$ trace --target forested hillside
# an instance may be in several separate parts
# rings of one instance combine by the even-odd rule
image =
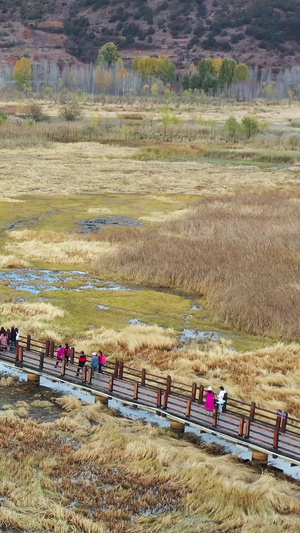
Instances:
[[[299,0],[121,0],[1,0],[0,11],[0,57],[13,59],[20,56],[24,51],[34,59],[48,57],[58,60],[72,60],[72,57],[85,62],[93,61],[100,47],[106,42],[112,40],[119,46],[123,57],[130,58],[136,55],[168,55],[176,61],[179,67],[194,60],[207,56],[228,55],[249,63],[264,66],[287,66],[298,63],[300,59],[300,4]]]

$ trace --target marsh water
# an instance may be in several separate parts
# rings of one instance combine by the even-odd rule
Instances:
[[[110,306],[101,302],[101,294],[105,292],[121,292],[140,291],[145,290],[141,287],[136,285],[127,285],[118,283],[111,280],[103,280],[85,271],[79,270],[59,270],[27,268],[17,268],[19,269],[0,270],[0,282],[4,283],[8,288],[12,289],[17,292],[16,299],[17,302],[30,301],[30,295],[38,296],[41,301],[52,301],[49,297],[44,296],[42,292],[69,291],[73,291],[84,294],[89,291],[95,291],[99,292],[99,299],[98,310],[104,312],[110,310]],[[181,313],[182,323],[182,328],[179,338],[183,343],[194,341],[217,341],[222,337],[226,337],[233,338],[238,336],[221,331],[205,329],[199,329],[189,327],[190,319],[205,310],[204,306],[193,302],[193,297],[190,295],[171,290],[164,289],[162,292],[175,295],[191,301],[190,310],[193,314],[185,313]],[[128,324],[135,325],[146,326],[142,316],[135,316],[139,313],[134,310],[134,317],[128,319]],[[201,315],[203,321],[208,319]],[[159,294],[161,290],[154,290]],[[147,315],[144,311],[141,315]]]

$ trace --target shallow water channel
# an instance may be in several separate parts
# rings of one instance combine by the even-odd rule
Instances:
[[[141,291],[146,290],[136,285],[126,285],[115,282],[111,280],[103,280],[96,277],[85,271],[77,270],[65,270],[57,271],[49,269],[19,268],[18,269],[0,270],[0,282],[4,283],[9,288],[17,292],[16,301],[21,302],[23,301],[30,302],[30,295],[38,296],[40,300],[52,301],[48,294],[46,298],[42,292],[53,292],[54,296],[56,291],[74,291],[83,295],[91,291],[99,292],[99,302],[97,306],[97,310],[103,313],[111,310],[127,311],[120,307],[113,307],[101,302],[101,294],[110,292],[121,293],[128,293],[134,291]],[[164,290],[161,292],[184,298],[190,300],[190,311],[187,313],[177,314],[182,324],[180,339],[183,343],[194,341],[205,341],[209,340],[216,341],[223,337],[235,338],[239,336],[220,331],[205,329],[197,329],[190,326],[191,319],[197,319],[197,315],[201,316],[201,320],[207,320],[201,314],[205,309],[202,305],[195,303],[190,295],[183,294],[170,290]],[[155,318],[154,314],[143,312],[132,311],[133,318],[128,317],[128,324],[135,325],[146,326],[145,319],[147,315]],[[160,295],[161,291],[152,289]],[[159,310],[156,317],[159,318]]]

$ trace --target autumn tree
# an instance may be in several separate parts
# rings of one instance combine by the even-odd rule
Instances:
[[[175,67],[173,62],[169,58],[165,57],[153,58],[155,57],[144,56],[146,57],[134,58],[132,62],[132,68],[139,73],[142,78],[146,78],[150,76],[156,77],[161,80],[165,84],[173,82],[175,77]]]
[[[215,58],[217,59],[212,59],[212,62],[214,66],[215,70],[217,74],[218,75],[219,75],[223,60],[223,58]]]
[[[234,80],[235,71],[237,66],[237,62],[233,59],[225,59],[227,58],[223,59],[219,74],[219,84],[222,88],[223,87],[227,85],[230,85]]]
[[[241,64],[236,65],[234,73],[233,81],[236,82],[243,82],[248,80],[250,76],[250,71],[246,64],[242,63],[239,63]]]
[[[13,71],[13,77],[17,88],[22,91],[27,91],[30,89],[32,76],[32,68],[30,63],[27,58],[23,57],[22,59],[17,61]]]
[[[193,87],[195,88],[202,89],[206,92],[215,90],[218,84],[217,73],[215,66],[211,57],[206,59],[202,59],[199,64],[198,69],[198,87]]]
[[[110,68],[115,64],[117,63],[120,58],[120,55],[117,47],[113,42],[109,42],[102,46],[101,48],[98,55],[97,60],[97,64],[106,66]]]

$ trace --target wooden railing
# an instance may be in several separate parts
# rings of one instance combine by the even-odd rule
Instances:
[[[196,383],[189,385],[173,379],[170,375],[166,376],[158,376],[143,369],[139,370],[128,366],[122,361],[112,362],[108,361],[103,369],[103,374],[93,372],[89,365],[84,366],[80,375],[80,381],[84,386],[130,400],[146,406],[163,410],[177,417],[203,426],[217,428],[219,433],[230,436],[263,447],[271,452],[276,450],[300,461],[300,421],[291,417],[286,413],[270,411],[259,406],[254,402],[248,403],[241,400],[228,397],[226,414],[219,415],[217,408],[209,416],[204,407],[206,390],[204,386]],[[20,337],[16,353],[6,352],[0,352],[0,359],[13,360],[17,366],[37,370],[47,375],[58,375],[66,381],[77,381],[78,358],[79,354],[72,347],[69,366],[63,359],[59,369],[55,368],[57,345],[52,341],[39,341],[28,337]]]

